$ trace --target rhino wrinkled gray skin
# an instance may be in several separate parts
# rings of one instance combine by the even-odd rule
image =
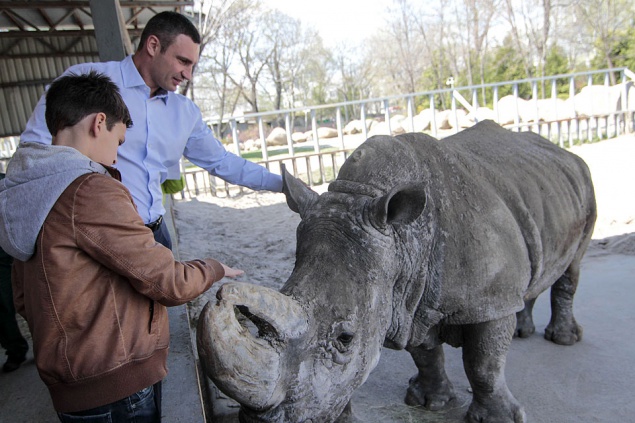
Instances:
[[[348,158],[328,192],[319,195],[284,171],[284,189],[289,207],[302,216],[297,231],[296,267],[280,292],[250,284],[228,283],[219,290],[216,303],[209,302],[200,317],[197,337],[199,353],[209,376],[225,393],[241,403],[240,422],[326,422],[351,420],[349,399],[378,363],[382,346],[409,351],[419,371],[410,381],[405,402],[435,410],[445,407],[456,397],[444,369],[443,343],[462,348],[464,367],[474,394],[465,420],[477,422],[525,422],[524,410],[508,389],[503,375],[507,352],[513,336],[527,337],[535,331],[530,311],[537,296],[551,287],[552,315],[544,336],[555,343],[569,345],[581,340],[582,330],[573,317],[572,302],[579,278],[580,262],[590,240],[596,216],[594,192],[588,168],[581,159],[533,133],[513,133],[488,120],[441,141],[420,133],[371,137]]]

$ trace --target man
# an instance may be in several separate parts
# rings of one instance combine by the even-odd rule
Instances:
[[[120,62],[89,63],[72,66],[65,73],[87,73],[92,69],[109,76],[118,86],[136,124],[127,132],[125,144],[118,151],[118,168],[122,175],[122,181],[129,188],[139,212],[146,225],[153,230],[157,241],[171,248],[169,233],[163,222],[163,213],[161,183],[167,179],[168,170],[175,167],[183,155],[192,162],[229,182],[258,190],[282,191],[282,181],[280,176],[271,173],[263,167],[243,159],[226,151],[203,120],[199,108],[190,100],[174,92],[180,84],[192,78],[192,71],[199,57],[200,33],[187,17],[173,12],[162,12],[150,19],[142,34],[137,51]],[[45,120],[45,100],[42,96],[21,137],[21,142],[51,143]]]

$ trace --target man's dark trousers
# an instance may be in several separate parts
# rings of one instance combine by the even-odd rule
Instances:
[[[16,313],[13,300],[13,294],[11,282],[11,269],[13,258],[0,248],[0,345],[4,348],[9,359],[20,362],[24,360],[25,355],[28,350],[28,344],[22,335],[19,329],[16,318]]]

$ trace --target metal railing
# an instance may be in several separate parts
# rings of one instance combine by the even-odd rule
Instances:
[[[633,87],[634,73],[627,68],[619,68],[477,85],[437,90],[393,96],[235,116],[220,122],[210,122],[217,132],[224,126],[228,126],[229,149],[240,155],[244,154],[239,138],[239,123],[258,130],[255,144],[260,144],[262,159],[257,162],[274,172],[280,172],[280,163],[285,163],[287,169],[311,186],[334,180],[340,167],[350,152],[368,137],[375,134],[397,134],[401,132],[422,131],[440,139],[458,132],[486,116],[513,131],[534,131],[565,148],[575,144],[610,138],[635,131],[635,91]],[[231,196],[243,191],[240,187],[232,186],[200,169],[184,162],[185,190],[175,198],[193,197],[202,193]],[[292,129],[286,131],[286,146],[267,146],[267,135],[276,125]],[[599,96],[590,95],[591,105],[575,104],[585,100],[579,97],[585,89],[605,92]],[[328,138],[319,135],[322,126],[336,129],[336,136]],[[346,126],[354,121],[360,122],[359,132],[353,135]],[[294,134],[303,133],[310,140],[298,144],[293,140]],[[610,86],[611,74],[619,76],[620,83]],[[429,124],[421,124],[417,119],[426,114]],[[307,154],[298,150],[308,148],[312,151]],[[400,114],[399,121],[394,120]]]
[[[534,131],[565,148],[575,144],[613,137],[635,131],[635,74],[627,68],[610,69],[461,87],[450,86],[445,89],[322,105],[234,116],[219,122],[209,122],[220,138],[232,140],[226,147],[240,156],[258,155],[257,162],[274,172],[280,172],[282,162],[295,175],[310,185],[316,185],[334,180],[340,167],[350,152],[371,135],[380,134],[394,135],[403,132],[421,131],[440,139],[458,132],[484,118],[489,118],[514,131]],[[175,195],[176,199],[194,197],[202,194],[231,195],[242,192],[242,188],[230,184],[183,160],[182,168],[186,183],[185,190]],[[18,137],[4,138],[0,146],[0,171],[17,148]],[[261,146],[256,152],[245,152],[240,141],[240,125],[258,134],[252,142]],[[286,128],[286,144],[277,146],[268,145],[267,136],[275,126]],[[583,90],[596,91],[589,104],[581,105]],[[334,129],[328,137],[320,133],[323,127]],[[610,85],[611,75],[618,75],[619,84]],[[225,127],[229,130],[224,134],[219,134]],[[296,142],[299,134],[304,141]]]

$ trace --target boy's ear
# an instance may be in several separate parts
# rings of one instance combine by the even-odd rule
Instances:
[[[106,130],[106,117],[105,113],[101,112],[97,112],[99,113],[96,113],[92,121],[90,129],[94,136],[97,137],[100,135],[100,132]]]

